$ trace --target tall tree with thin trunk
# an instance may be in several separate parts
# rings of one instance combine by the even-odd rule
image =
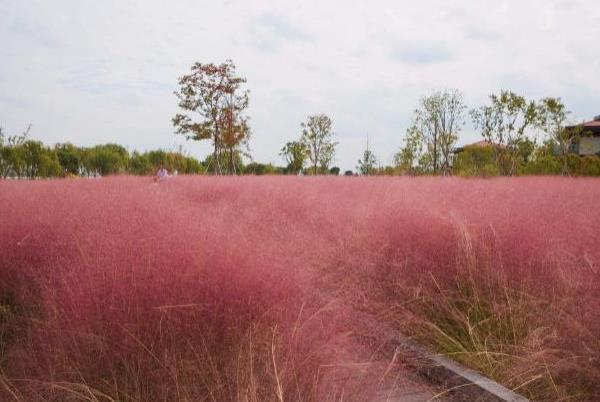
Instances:
[[[415,110],[412,123],[407,132],[405,141],[406,145],[398,155],[397,164],[402,166],[401,171],[414,171],[414,163],[418,162],[418,171],[422,173],[450,173],[452,151],[458,139],[458,135],[465,122],[466,107],[464,102],[462,93],[455,89],[439,91],[424,97],[419,102],[419,107]]]
[[[333,160],[337,143],[334,139],[334,134],[332,130],[332,120],[324,114],[316,114],[308,117],[306,122],[301,123],[302,131],[301,141],[308,149],[308,155],[312,165],[313,174],[318,174],[319,170],[326,171]]]
[[[500,174],[511,176],[515,174],[519,163],[520,146],[527,138],[526,129],[536,123],[538,109],[534,101],[528,101],[523,97],[512,92],[503,90],[499,95],[493,94],[489,96],[490,104],[471,111],[471,115],[475,126],[480,129],[483,137],[493,147],[495,158]]]
[[[26,143],[32,126],[31,123],[21,135],[16,135],[6,136],[3,131],[3,127],[0,127],[0,178],[6,178],[11,174],[15,174],[20,178],[24,161],[24,144]]]
[[[372,151],[369,146],[369,139],[367,135],[367,145],[365,150],[364,150],[362,159],[359,159],[357,169],[360,174],[365,176],[372,175],[375,170],[377,163],[377,159],[375,155]]]
[[[244,110],[248,105],[248,97],[237,97],[233,94],[229,94],[224,108],[220,125],[222,132],[222,145],[229,174],[237,174],[236,165],[236,161],[242,152],[241,146],[247,148],[250,135],[250,131],[248,123],[248,118],[242,114]]]
[[[192,66],[190,73],[179,78],[179,89],[174,93],[179,100],[178,107],[184,111],[177,114],[172,120],[178,134],[185,135],[187,139],[198,140],[211,139],[213,144],[213,171],[218,174],[227,172],[231,174],[235,173],[234,163],[235,157],[241,145],[247,144],[250,132],[244,112],[248,105],[249,99],[249,90],[242,90],[242,85],[246,83],[246,79],[237,75],[235,65],[230,59],[220,65],[196,63]],[[227,161],[227,166],[222,166],[223,159]]]
[[[304,167],[306,160],[308,156],[308,150],[307,146],[303,143],[298,141],[291,141],[286,144],[280,151],[280,155],[284,157],[287,163],[287,169],[289,173],[297,174],[301,172]]]
[[[423,139],[420,131],[413,125],[411,125],[406,132],[404,140],[404,145],[399,152],[394,155],[394,166],[397,171],[403,174],[413,175],[417,173],[422,173],[424,170],[423,166],[425,161],[423,158]]]
[[[431,95],[423,97],[414,113],[413,123],[411,130],[419,133],[415,138],[419,138],[424,142],[426,154],[422,156],[421,161],[429,161],[430,167],[422,166],[423,170],[437,174],[442,170],[447,173],[451,164],[451,156],[453,148],[457,141],[458,135],[464,124],[466,109],[462,93],[457,90],[436,91]]]
[[[567,110],[560,98],[553,98],[550,97],[541,99],[538,103],[538,116],[537,124],[540,128],[547,136],[547,138],[557,145],[562,164],[562,175],[569,175],[568,155],[573,145],[582,136],[583,127],[579,126],[567,127],[569,116],[571,112]]]

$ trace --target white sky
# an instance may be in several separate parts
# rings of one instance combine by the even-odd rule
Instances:
[[[133,149],[172,148],[181,142],[192,155],[203,159],[211,146],[196,144],[175,137],[170,118],[176,113],[176,79],[187,72],[194,61],[219,63],[230,57],[247,80],[251,98],[252,154],[257,161],[283,164],[277,153],[286,142],[300,137],[300,123],[310,114],[323,112],[332,117],[339,144],[336,164],[345,169],[354,169],[369,135],[371,147],[383,164],[388,164],[401,144],[418,98],[436,89],[457,88],[463,91],[469,107],[481,105],[489,94],[507,88],[534,99],[546,96],[561,96],[577,122],[600,113],[600,3],[595,0],[514,0],[335,1],[154,1],[146,0],[60,1],[0,0],[0,124],[11,134],[33,123],[32,136],[49,144],[68,141],[81,145],[116,141]],[[480,139],[468,125],[461,135],[460,144]]]

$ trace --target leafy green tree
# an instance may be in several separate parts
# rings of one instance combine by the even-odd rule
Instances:
[[[6,145],[0,148],[0,177],[6,178],[12,175],[19,175],[21,171],[21,167],[23,163],[22,154],[20,146],[6,146]]]
[[[495,162],[493,149],[490,147],[473,146],[465,146],[461,152],[457,153],[454,159],[453,166],[453,173],[460,176],[495,176],[499,174],[497,166]]]
[[[169,152],[162,150],[153,150],[145,153],[141,153],[134,151],[130,157],[128,171],[137,175],[142,175],[153,174],[160,166],[164,167],[171,172],[175,172],[183,174],[198,174],[204,172],[203,165],[196,159],[185,155],[180,152]]]
[[[210,170],[218,175],[226,172],[233,175],[239,167],[238,158],[241,146],[247,143],[250,133],[246,117],[242,114],[249,104],[249,91],[240,89],[247,79],[237,75],[235,65],[230,59],[220,65],[196,63],[192,66],[190,73],[179,78],[179,89],[174,93],[179,100],[178,107],[184,111],[176,115],[172,120],[178,134],[185,135],[187,139],[200,140],[211,139],[213,144],[213,154],[209,162],[217,164]]]
[[[187,156],[180,152],[167,152],[166,155],[167,164],[166,165],[171,172],[176,173],[174,172],[185,174],[197,174],[203,172],[203,168],[199,161],[191,157]]]
[[[266,164],[255,162],[251,162],[244,167],[244,174],[255,175],[267,175],[282,174],[284,173],[284,169],[280,167],[274,165],[270,163]]]
[[[169,154],[163,150],[151,150],[153,151],[148,151],[145,155],[149,161],[152,167],[152,170],[155,171],[162,166],[163,167],[172,172],[175,169],[173,161]]]
[[[280,151],[280,155],[283,156],[287,163],[287,171],[293,174],[297,174],[303,170],[304,166],[309,154],[309,150],[305,143],[298,141],[291,141],[286,144]]]
[[[128,168],[128,172],[137,175],[148,175],[153,173],[153,165],[148,157],[147,153],[142,153],[135,151],[130,156]]]
[[[68,174],[105,175],[123,173],[129,173],[139,175],[151,174],[160,166],[164,166],[173,171],[190,174],[202,173],[205,169],[199,161],[180,152],[170,152],[158,150],[141,153],[134,151],[130,156],[128,150],[117,144],[109,144],[99,145],[89,148],[79,148],[70,143],[60,143],[51,148],[38,141],[26,140],[29,129],[21,135],[7,137],[0,128],[0,178],[5,178],[11,175],[21,178],[36,178],[59,177]]]
[[[251,162],[244,166],[244,171],[243,169],[244,174],[253,175],[264,175],[266,170],[267,165],[257,162]]]
[[[226,106],[220,124],[223,129],[223,138],[222,142],[227,162],[227,172],[230,174],[242,173],[236,169],[237,165],[235,162],[236,154],[241,153],[249,157],[249,153],[243,151],[248,149],[248,144],[250,136],[250,129],[248,123],[248,118],[241,114],[248,105],[248,92],[246,91],[242,96],[238,95],[234,97],[234,93],[229,93],[226,102]]]
[[[552,139],[547,139],[542,145],[535,148],[529,161],[522,169],[522,174],[535,175],[554,175],[561,174],[562,167],[562,163],[557,151],[557,145]]]
[[[117,144],[109,144],[97,145],[91,148],[87,149],[84,155],[84,167],[88,174],[88,175],[99,174],[103,176],[125,172],[129,161],[129,153],[125,148]]]
[[[30,124],[27,129],[20,135],[7,136],[0,126],[0,178],[6,178],[12,174],[17,175],[18,178],[22,174],[24,161],[23,158],[23,149],[22,145],[26,142],[31,128]]]
[[[493,145],[495,160],[500,174],[510,176],[516,174],[519,163],[519,143],[526,139],[526,129],[536,123],[538,110],[535,102],[529,101],[513,92],[502,90],[500,95],[490,94],[490,104],[471,111],[471,116],[476,127],[480,129],[484,139]]]
[[[462,93],[457,90],[436,91],[431,96],[425,96],[420,100],[419,107],[415,110],[412,130],[418,131],[419,135],[412,138],[418,139],[424,143],[423,149],[424,153],[420,159],[422,169],[436,174],[441,170],[448,173],[452,151],[458,138],[458,134],[464,125],[466,107],[464,103]],[[426,161],[431,166],[422,166]]]
[[[42,160],[42,156],[44,152],[44,147],[42,143],[38,141],[28,140],[19,146],[21,152],[22,162],[20,166],[18,176],[21,177],[25,177],[31,179],[38,177]]]
[[[423,153],[423,139],[421,131],[414,125],[411,125],[407,130],[404,141],[404,145],[394,157],[394,166],[397,171],[402,174],[416,174],[425,170],[428,164],[427,155]]]
[[[363,157],[358,162],[357,171],[362,175],[366,175],[366,176],[374,174],[376,170],[377,160],[373,152],[367,147],[363,153]]]
[[[40,161],[38,173],[38,177],[43,178],[47,178],[60,177],[64,175],[64,170],[61,165],[56,153],[53,149],[45,148],[40,158]]]
[[[17,177],[22,178],[23,177],[31,179],[41,178],[56,177],[61,175],[62,171],[58,158],[55,151],[46,147],[39,141],[27,140],[20,144],[12,147],[13,155],[19,159],[13,163],[13,167],[16,173]]]
[[[183,160],[179,172],[186,174],[199,174],[204,173],[205,169],[201,162],[194,158],[188,156],[184,156],[180,154],[177,154],[183,157]]]
[[[81,148],[81,174],[89,177],[98,172],[96,172],[92,162],[92,150],[89,148]]]
[[[518,141],[516,145],[517,167],[518,171],[521,172],[523,168],[530,162],[534,151],[536,147],[535,142],[526,137],[525,137]]]
[[[381,175],[392,176],[397,174],[397,170],[392,166],[386,166],[382,168],[380,168],[378,169],[377,174]]]
[[[557,145],[557,150],[562,162],[562,175],[570,175],[568,160],[568,155],[574,145],[583,134],[583,126],[575,126],[567,129],[568,120],[570,113],[562,102],[560,98],[554,98],[549,97],[541,99],[538,104],[537,123],[538,127],[547,135],[547,138]]]
[[[324,114],[316,114],[308,117],[306,122],[301,123],[302,131],[301,143],[308,149],[308,156],[312,166],[312,173],[316,175],[320,172],[327,172],[330,164],[333,160],[335,155],[335,148],[338,143],[334,139],[334,134],[332,130],[332,120]]]
[[[13,151],[10,147],[0,144],[0,178],[4,179],[8,177],[12,171],[13,167],[13,161],[12,163],[13,155]]]
[[[64,143],[60,144],[56,144],[54,148],[63,172],[75,175],[79,175],[80,171],[82,167],[82,153],[81,149],[70,143]]]

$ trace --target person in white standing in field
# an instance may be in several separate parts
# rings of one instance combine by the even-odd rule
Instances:
[[[154,182],[157,182],[161,181],[165,179],[169,176],[168,171],[165,167],[161,165],[154,177]]]

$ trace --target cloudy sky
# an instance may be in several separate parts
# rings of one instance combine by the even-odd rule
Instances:
[[[371,147],[383,163],[389,163],[402,142],[403,136],[419,97],[439,88],[459,88],[470,106],[482,104],[488,95],[505,87],[531,98],[560,95],[578,122],[600,113],[600,4],[595,0],[518,0],[326,1],[281,1],[234,0],[222,1],[78,0],[66,1],[0,0],[0,124],[11,134],[33,123],[32,136],[49,144],[68,141],[81,145],[115,141],[133,149],[172,148],[181,143],[194,156],[205,157],[210,145],[186,142],[174,136],[170,118],[177,112],[174,94],[178,77],[187,72],[193,62],[220,62],[231,57],[247,80],[251,95],[252,154],[257,161],[281,163],[278,152],[284,143],[300,136],[300,123],[310,114],[324,112],[332,117],[339,144],[336,164],[347,170],[354,168],[369,135]],[[480,139],[470,126],[464,127],[461,144]]]

